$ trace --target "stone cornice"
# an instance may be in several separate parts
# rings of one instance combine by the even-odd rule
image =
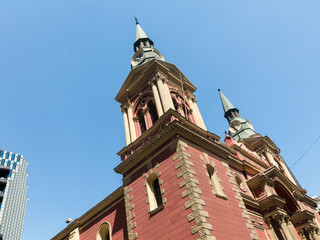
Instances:
[[[218,155],[226,159],[230,152],[229,147],[228,149],[224,143],[218,142],[219,137],[202,129],[188,121],[178,113],[173,110],[169,110],[158,120],[157,124],[162,124],[164,120],[170,117],[175,117],[172,119],[175,119],[162,129],[157,135],[152,138],[120,163],[114,170],[118,173],[124,173],[150,154],[150,153],[154,151],[160,146],[174,137],[180,137],[185,138],[192,141],[205,148],[211,149],[213,151]],[[133,149],[143,141],[143,137],[142,139],[139,138],[134,142],[123,149],[118,153],[120,156],[126,152]],[[150,134],[157,129],[157,126],[154,126],[148,130],[150,130]],[[144,138],[148,138],[148,132],[144,132]]]
[[[80,217],[74,220],[64,229],[54,237],[50,240],[61,240],[66,238],[69,236],[70,232],[79,227],[79,228],[83,228],[84,227],[91,222],[98,216],[113,206],[115,205],[113,204],[124,198],[123,187],[123,185],[116,190],[84,214]]]
[[[307,210],[302,210],[304,211],[300,211],[292,215],[291,218],[292,223],[296,226],[300,225],[309,221],[313,221],[314,216],[314,212],[313,214],[312,212]]]
[[[274,184],[273,180],[270,179],[262,173],[261,173],[257,175],[248,180],[247,179],[247,184],[251,189],[256,187],[259,186],[264,186],[264,184],[266,184],[270,186],[273,186]]]
[[[271,195],[266,198],[265,198],[260,201],[259,200],[260,206],[260,210],[263,212],[268,212],[270,208],[271,209],[283,209],[284,206],[286,202],[285,199],[282,198],[276,195]]]
[[[183,117],[177,112],[174,110],[170,109],[162,115],[155,123],[152,127],[145,131],[143,135],[142,135],[133,142],[130,144],[126,146],[117,153],[120,157],[121,156],[125,153],[134,149],[142,142],[148,138],[150,138],[150,135],[155,131],[161,126],[164,124],[166,124],[166,120],[170,117],[175,117],[173,118],[177,119],[187,126],[205,136],[206,138],[214,140],[218,142],[220,139],[220,137],[210,132],[206,131],[194,124],[187,120]],[[228,147],[226,145],[220,142],[219,143],[223,144],[224,147]],[[233,153],[235,153],[234,151],[233,149]]]

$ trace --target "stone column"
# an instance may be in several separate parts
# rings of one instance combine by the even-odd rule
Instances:
[[[299,239],[296,232],[295,228],[290,220],[291,219],[288,219],[288,223],[287,224],[291,233],[292,236],[294,240],[299,240]]]
[[[136,138],[135,126],[134,125],[133,118],[132,107],[130,104],[127,108],[128,118],[129,126],[130,130],[131,142],[133,142]]]
[[[123,113],[124,124],[125,130],[126,143],[128,146],[131,142],[130,133],[128,119],[127,113],[127,109],[124,107],[125,108],[121,108],[121,112]]]
[[[306,235],[305,237],[305,233],[303,229],[304,228],[302,228],[298,230],[298,233],[301,240],[307,240]]]
[[[276,240],[278,239],[274,230],[271,223],[269,218],[266,218],[265,221],[268,228],[269,234],[270,232],[271,238],[272,240]]]
[[[205,130],[207,130],[204,122],[200,112],[198,108],[197,103],[196,104],[197,100],[195,98],[193,101],[194,109],[196,113],[198,116],[200,122],[200,126]]]
[[[169,104],[169,107],[173,109],[173,110],[175,109],[172,99],[169,88],[168,84],[168,80],[166,79],[164,79],[164,86],[167,96]]]
[[[317,233],[316,229],[314,227],[306,230],[308,230],[308,231],[312,236],[314,240],[320,240],[320,238],[318,234]]]
[[[159,93],[156,85],[154,81],[150,81],[150,85],[151,85],[154,98],[155,99],[155,103],[159,119],[163,114],[163,110],[162,105],[160,99]]]
[[[147,131],[152,125],[152,122],[150,113],[148,108],[146,108],[142,111],[144,117],[146,128]]]
[[[196,111],[195,112],[195,108],[192,100],[191,98],[186,100],[188,101],[190,107],[192,110],[192,114],[196,125],[199,125],[197,126],[202,127]]]
[[[275,218],[278,222],[278,223],[286,238],[286,240],[295,240],[292,235],[290,230],[287,224],[286,219],[287,216],[281,215],[283,214],[278,214]]]
[[[170,109],[170,107],[166,92],[161,78],[159,77],[155,77],[156,82],[159,90],[159,93],[163,107],[164,112],[165,112]]]
[[[278,164],[277,164],[272,155],[270,152],[270,150],[266,149],[265,151],[265,155],[269,162],[273,165],[279,168]]]

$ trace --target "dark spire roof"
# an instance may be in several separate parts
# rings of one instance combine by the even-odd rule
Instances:
[[[135,16],[136,26],[136,40],[134,44],[134,50],[136,53],[137,49],[136,50],[137,46],[139,48],[141,42],[149,42],[150,46],[152,46],[154,45],[153,41],[149,38],[141,27],[136,17]]]
[[[233,105],[225,96],[220,90],[221,89],[218,89],[222,105],[223,105],[223,107],[225,115],[226,115],[227,112],[233,109],[237,110],[239,113],[239,110],[233,106]]]

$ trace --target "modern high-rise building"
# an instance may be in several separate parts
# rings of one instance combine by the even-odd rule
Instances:
[[[27,195],[27,177],[28,175],[26,170],[28,163],[25,158],[21,155],[6,151],[2,150],[0,152],[0,165],[10,167],[10,173],[9,173],[6,187],[4,191],[4,196],[3,201],[0,207],[0,232],[3,236],[3,240],[20,240],[22,236],[25,214],[28,200]]]
[[[123,176],[123,185],[87,212],[73,221],[63,230],[55,236],[52,240],[113,240],[117,239],[166,240],[193,240],[197,239],[216,240],[319,240],[320,218],[316,210],[316,201],[307,195],[307,191],[301,187],[280,155],[280,150],[271,139],[258,133],[250,122],[241,116],[238,109],[219,90],[224,116],[228,122],[228,132],[222,139],[207,129],[197,104],[195,93],[196,88],[188,78],[173,64],[165,61],[164,56],[154,47],[154,43],[136,22],[136,40],[134,44],[134,54],[131,61],[131,71],[114,99],[119,102],[123,116],[126,144],[118,153],[120,160],[114,170]]]

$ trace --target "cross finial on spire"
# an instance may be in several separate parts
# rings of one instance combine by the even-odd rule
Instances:
[[[137,25],[138,23],[139,25],[139,23],[136,17],[134,17]]]

